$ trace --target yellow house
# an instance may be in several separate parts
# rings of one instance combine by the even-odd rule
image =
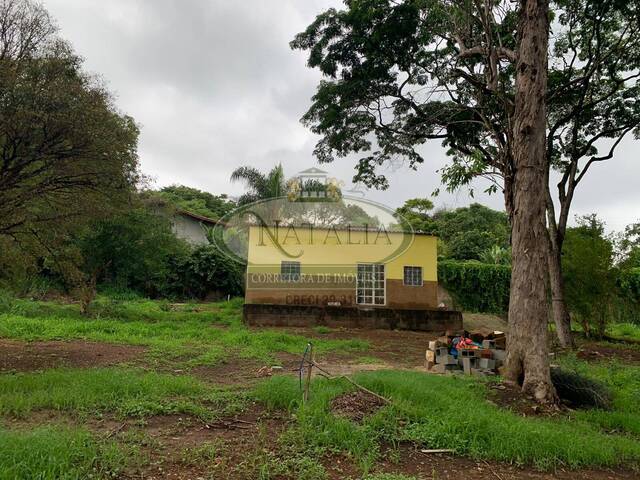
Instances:
[[[434,236],[375,228],[314,227],[308,224],[285,226],[276,224],[272,226],[252,226],[249,230],[245,303],[254,304],[325,306],[356,306],[364,308],[378,308],[422,310],[434,310],[438,308],[437,295],[437,240]]]

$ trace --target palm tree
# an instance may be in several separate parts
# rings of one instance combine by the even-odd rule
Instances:
[[[286,183],[283,169],[281,164],[279,164],[265,174],[253,167],[246,166],[242,166],[233,171],[231,175],[231,181],[235,182],[240,181],[244,182],[249,191],[241,196],[238,200],[238,205],[243,205],[260,200],[271,198],[276,198],[286,194]]]

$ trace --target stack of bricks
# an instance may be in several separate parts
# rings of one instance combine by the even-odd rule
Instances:
[[[457,358],[450,353],[452,337],[442,337],[429,343],[426,353],[426,369],[434,373],[463,373],[467,375],[477,374],[481,375],[494,374],[503,363],[506,357],[504,333],[496,332],[490,338],[482,339],[480,348],[466,348],[458,350]],[[479,340],[477,333],[473,337]]]

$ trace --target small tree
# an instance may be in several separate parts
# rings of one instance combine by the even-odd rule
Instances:
[[[169,259],[176,255],[189,252],[187,245],[174,236],[169,219],[151,212],[142,206],[136,206],[129,211],[94,223],[82,232],[76,242],[84,260],[82,268],[86,275],[94,276],[94,281],[120,288],[129,288],[150,296],[160,295],[166,277],[169,273],[168,268]]]
[[[610,239],[605,236],[603,223],[594,214],[577,219],[578,226],[567,229],[564,252],[562,260],[567,300],[570,310],[582,326],[586,336],[604,336],[609,315],[611,301],[616,294],[616,270],[613,264],[613,245]]]

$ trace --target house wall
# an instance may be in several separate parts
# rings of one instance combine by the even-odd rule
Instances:
[[[405,309],[394,309],[386,307],[365,309],[349,307],[251,304],[246,303],[243,309],[244,320],[248,325],[259,326],[305,327],[320,325],[337,328],[391,329],[438,332],[441,334],[461,332],[463,325],[462,312],[445,310]]]
[[[174,232],[177,237],[186,241],[194,245],[205,245],[209,243],[205,234],[204,230],[201,225],[201,222],[193,218],[178,213],[173,216],[172,223],[172,227]]]
[[[425,235],[410,235],[394,232],[384,233],[324,229],[294,228],[282,227],[268,231],[254,226],[250,230],[246,293],[246,303],[293,305],[325,305],[330,304],[355,305],[357,263],[384,263],[386,282],[386,306],[394,308],[437,308],[437,238]],[[277,278],[282,261],[300,261],[302,278],[299,282],[283,282]],[[407,286],[403,284],[404,266],[421,266],[423,273],[423,286]],[[275,237],[282,248],[276,246]]]

